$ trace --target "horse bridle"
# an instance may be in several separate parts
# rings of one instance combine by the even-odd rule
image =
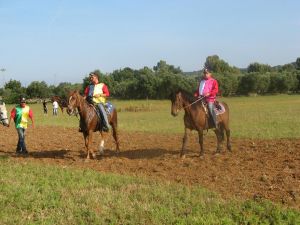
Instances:
[[[199,98],[193,102],[186,106],[182,107],[181,107],[178,109],[179,111],[183,109],[185,109],[189,107],[199,101],[203,100],[205,97],[206,96],[203,96]]]
[[[77,106],[75,106],[75,110],[73,106],[72,109],[73,107],[72,115],[76,116],[76,117],[79,121],[78,114],[81,112],[79,111]],[[68,106],[70,102],[70,100],[73,98],[77,100],[75,101],[79,101],[79,99],[77,97],[71,96],[70,97],[68,101]]]

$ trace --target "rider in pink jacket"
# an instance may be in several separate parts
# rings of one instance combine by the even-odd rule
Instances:
[[[216,100],[216,96],[218,92],[218,81],[213,78],[211,73],[209,69],[205,68],[203,72],[203,76],[200,81],[199,84],[197,91],[195,94],[195,97],[205,96],[205,99],[208,105],[209,110],[214,122],[216,129],[217,127],[217,123],[216,114],[214,110],[214,104]]]

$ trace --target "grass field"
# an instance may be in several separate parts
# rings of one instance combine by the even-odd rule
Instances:
[[[219,100],[227,102],[230,108],[230,118],[232,137],[258,138],[263,138],[267,139],[274,138],[293,138],[300,137],[300,95],[279,95],[275,96],[242,97],[224,98]],[[170,101],[141,100],[137,101],[136,100],[128,101],[112,100],[119,111],[119,128],[124,131],[135,131],[161,133],[183,133],[183,112],[177,117],[172,117],[170,113]],[[78,127],[78,119],[75,117],[69,117],[65,112],[64,116],[60,113],[58,117],[51,116],[51,112],[47,117],[42,114],[42,104],[36,104],[31,106],[35,114],[36,122],[36,126],[53,126]],[[12,105],[7,108],[11,109]],[[51,109],[50,104],[48,109]]]
[[[88,169],[82,170],[74,168],[40,164],[13,160],[5,155],[0,155],[0,224],[300,224],[300,212],[292,209],[287,209],[267,201],[244,201],[236,199],[224,200],[217,195],[198,186],[186,186],[173,183],[153,180],[147,178],[124,176],[112,174],[102,174]],[[280,96],[224,98],[231,108],[231,127],[233,137],[246,138],[300,138],[300,96],[278,95]],[[119,111],[119,128],[123,131],[135,131],[159,133],[182,133],[183,128],[182,114],[175,118],[170,115],[170,101],[125,101],[113,100]],[[54,117],[50,114],[46,116],[42,115],[42,105],[32,105],[37,126],[60,126],[77,128],[78,124],[76,117],[70,117],[65,114]],[[12,108],[11,104],[8,109]]]
[[[20,163],[15,164],[5,157],[0,157],[1,178],[0,193],[0,212],[1,224],[300,224],[300,212],[290,209],[284,209],[269,202],[262,201],[258,202],[251,201],[223,200],[215,194],[196,186],[191,187],[165,182],[111,174],[102,174],[89,170],[82,170],[45,165]]]

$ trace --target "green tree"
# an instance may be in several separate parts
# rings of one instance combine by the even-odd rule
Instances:
[[[160,79],[156,76],[155,76],[153,71],[149,68],[148,67],[144,67],[144,68],[138,71],[139,76],[138,74],[137,79],[138,79],[137,86],[137,91],[136,89],[137,94],[137,98],[149,98],[153,99],[157,98],[157,94],[158,88],[160,84]]]
[[[218,80],[219,88],[219,94],[220,94],[224,96],[229,96],[234,95],[237,93],[239,82],[239,76],[230,74],[225,75],[219,74],[214,74],[215,78]]]
[[[22,86],[20,81],[9,79],[11,80],[7,82],[4,86],[5,89],[9,89],[13,91],[17,91],[16,92],[20,91]]]
[[[288,72],[295,70],[296,69],[294,65],[291,63],[283,65],[279,71],[282,71],[280,72],[285,71],[290,71]]]
[[[181,71],[180,67],[176,67],[172,65],[167,64],[166,61],[162,60],[160,60],[157,64],[157,65],[153,67],[153,71],[154,70],[156,75],[160,75],[175,74],[182,74],[182,69]]]
[[[217,73],[240,73],[240,71],[239,69],[235,67],[231,67],[228,63],[221,59],[220,59],[218,55],[214,55],[212,56],[208,56],[204,64],[205,67],[210,69],[212,72]]]
[[[47,82],[41,81],[43,82],[36,81],[34,81],[30,83],[26,89],[27,96],[30,98],[46,98],[51,96],[51,92],[46,83]]]
[[[126,68],[118,70],[113,71],[113,73],[111,75],[112,79],[117,82],[119,82],[127,80],[131,80],[135,78],[135,71],[132,69],[128,67],[126,67]]]
[[[53,94],[62,97],[60,98],[65,98],[65,99],[67,98],[70,91],[74,90],[74,86],[71,83],[67,82],[61,82],[58,86],[54,88],[53,93]]]
[[[241,77],[239,85],[239,90],[238,92],[242,94],[247,94],[251,93],[262,94],[266,93],[269,89],[270,83],[270,76],[269,74],[253,73],[249,73]]]
[[[22,86],[20,81],[14,80],[11,79],[11,80],[4,85],[3,96],[3,100],[7,103],[18,103],[19,101],[20,96],[25,96],[26,98],[26,89],[23,87]]]
[[[255,62],[256,63],[252,63],[248,66],[247,71],[249,73],[257,72],[262,73],[270,72],[272,71],[272,67],[271,66],[266,64],[262,64]]]
[[[284,73],[275,73],[271,75],[270,79],[270,83],[269,92],[276,93],[286,93],[291,91],[293,92],[297,91],[298,85],[299,85],[297,75],[297,73],[286,72]]]

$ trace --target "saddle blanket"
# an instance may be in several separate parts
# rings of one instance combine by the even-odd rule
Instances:
[[[216,115],[218,115],[222,114],[226,111],[224,105],[221,103],[219,103],[219,107],[214,107],[214,112],[215,110]]]

